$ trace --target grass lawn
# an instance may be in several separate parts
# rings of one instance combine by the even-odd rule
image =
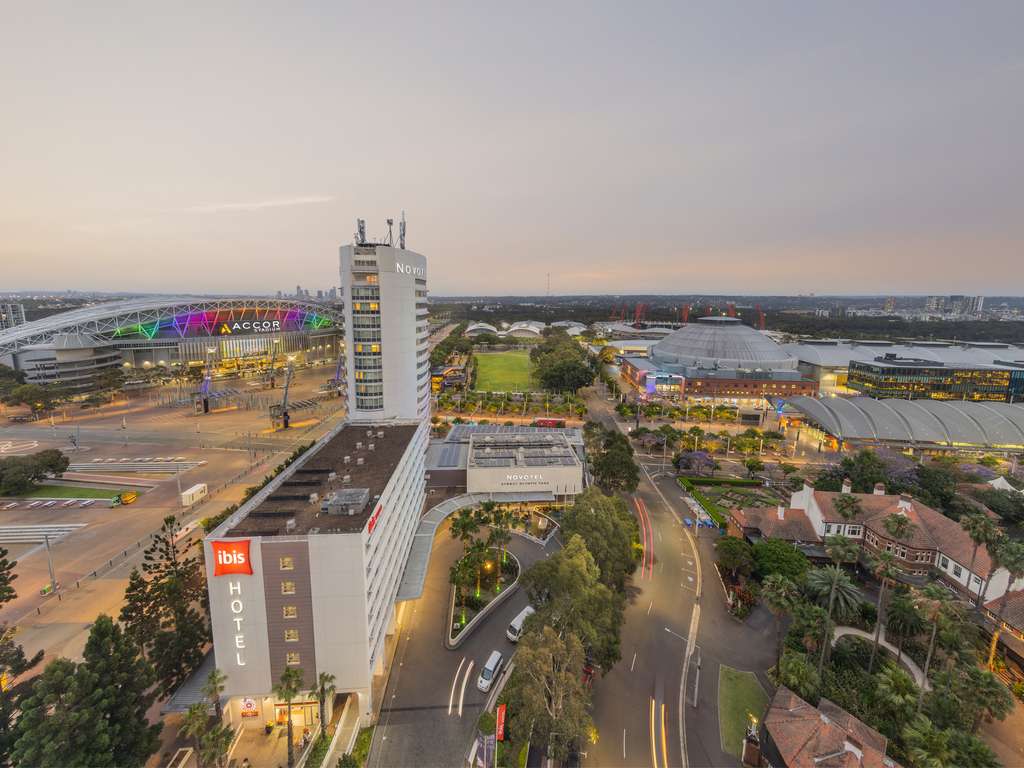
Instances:
[[[753,673],[739,671],[724,664],[720,666],[718,699],[720,735],[723,750],[737,758],[741,758],[743,742],[751,713],[760,720],[763,716],[768,703],[768,696]]]
[[[475,391],[496,392],[528,391],[534,388],[531,373],[531,365],[528,351],[514,351],[475,354],[477,369]]]
[[[374,731],[374,726],[365,727],[360,730],[355,743],[352,754],[360,766],[365,766],[369,753]],[[331,766],[328,768],[335,768]]]
[[[84,498],[112,499],[122,491],[118,489],[114,489],[91,487],[83,487],[60,485],[40,485],[28,493],[23,495],[22,498],[49,498],[53,499],[60,498]]]

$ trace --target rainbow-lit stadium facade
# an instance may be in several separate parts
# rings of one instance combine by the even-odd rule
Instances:
[[[116,365],[128,368],[161,366],[171,369],[205,364],[208,358],[221,370],[261,369],[289,358],[300,364],[337,360],[343,349],[343,316],[340,307],[311,301],[247,297],[160,297],[104,303],[59,314],[0,332],[0,362],[25,372],[30,381],[59,382],[85,388],[98,370]]]

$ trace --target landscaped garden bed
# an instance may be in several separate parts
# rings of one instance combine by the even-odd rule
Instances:
[[[471,551],[452,566],[453,602],[449,639],[454,642],[476,616],[482,613],[508,589],[518,581],[520,568],[518,560],[506,551],[503,562],[501,550],[487,549],[478,554]]]

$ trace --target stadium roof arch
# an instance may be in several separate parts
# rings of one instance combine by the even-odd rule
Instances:
[[[882,399],[863,397],[821,399],[805,396],[786,398],[786,403],[828,433],[842,441],[890,443],[925,446],[931,445],[949,448],[1010,449],[1024,449],[1024,405],[994,402]]]
[[[80,334],[113,340],[125,334],[125,328],[153,339],[161,329],[181,338],[198,332],[213,336],[220,323],[244,313],[270,318],[289,321],[297,326],[313,330],[332,327],[342,328],[344,324],[342,309],[308,300],[267,298],[244,296],[208,297],[181,296],[166,296],[124,300],[93,305],[50,316],[0,332],[0,360],[27,346],[52,342],[56,336],[63,334]]]

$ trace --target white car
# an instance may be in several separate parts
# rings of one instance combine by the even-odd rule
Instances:
[[[491,654],[482,669],[477,682],[477,686],[479,690],[485,693],[489,691],[494,681],[498,675],[503,664],[503,657],[501,653],[495,650]]]

